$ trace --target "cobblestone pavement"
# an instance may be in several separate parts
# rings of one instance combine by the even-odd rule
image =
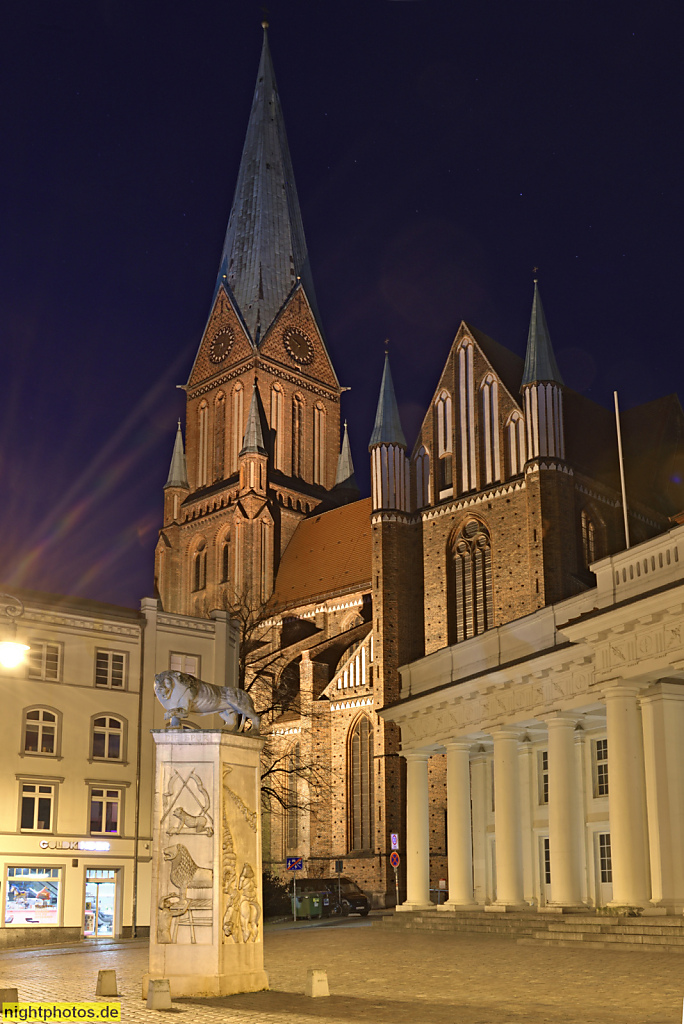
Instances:
[[[264,953],[272,991],[212,1000],[179,1000],[172,1011],[200,1024],[343,1024],[366,1021],[378,1024],[610,1024],[681,1024],[684,993],[684,960],[678,955],[627,950],[588,951],[549,947],[519,946],[509,939],[426,932],[387,933],[353,921],[320,927],[302,923],[296,926],[267,928]],[[139,941],[0,953],[0,987],[17,985],[20,1001],[93,1001],[98,968],[116,968],[124,1023],[149,1024],[159,1020],[159,1011],[148,1011],[140,997],[140,979],[146,968],[147,943]],[[309,999],[303,995],[308,966],[328,971],[330,998]]]

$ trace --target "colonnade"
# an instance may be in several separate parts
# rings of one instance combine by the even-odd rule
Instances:
[[[608,804],[612,866],[612,904],[619,906],[661,907],[660,912],[682,912],[684,901],[684,687],[678,680],[660,680],[656,683],[639,685],[617,681],[605,687],[599,697],[605,705],[609,780]],[[471,805],[482,804],[482,756],[470,752],[482,749],[482,732],[472,736],[459,736],[442,743],[402,751],[407,763],[407,897],[403,910],[430,907],[429,797],[428,764],[431,755],[446,752],[448,909],[475,905],[473,859],[482,859],[481,838],[473,834]],[[593,784],[577,776],[576,728],[583,715],[582,707],[555,711],[533,725],[546,727],[548,758],[548,831],[551,865],[551,905],[559,908],[580,906],[587,895],[583,852],[587,823],[580,799],[582,788]],[[493,749],[494,793],[494,832],[496,847],[496,907],[514,908],[526,905],[523,880],[524,819],[519,768],[519,750],[530,722],[492,726],[486,739]]]

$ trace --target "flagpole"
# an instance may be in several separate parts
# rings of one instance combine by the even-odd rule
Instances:
[[[629,550],[630,544],[625,481],[620,419],[618,400],[618,393],[614,390],[614,398],[617,436],[620,476],[624,522],[625,544],[625,548]]]

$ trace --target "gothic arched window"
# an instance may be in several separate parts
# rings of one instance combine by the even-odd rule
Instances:
[[[304,402],[301,395],[295,394],[293,398],[292,413],[292,475],[299,478],[303,477],[303,435],[304,413]]]
[[[416,495],[418,509],[422,508],[430,504],[431,499],[430,490],[430,459],[429,454],[423,445],[416,454],[415,463]]]
[[[214,425],[214,479],[218,481],[223,480],[224,476],[225,466],[224,458],[225,452],[225,436],[226,406],[225,395],[223,392],[219,392],[216,398],[215,406]]]
[[[450,645],[482,633],[493,625],[493,610],[491,544],[489,534],[483,523],[474,518],[469,518],[453,532],[447,547],[448,607],[448,633]]]
[[[522,415],[516,411],[511,415],[506,427],[508,467],[508,478],[522,473],[526,459],[525,454],[525,427]]]
[[[317,402],[314,411],[314,483],[326,485],[325,473],[326,459],[326,415],[325,410],[321,402]]]
[[[198,438],[197,461],[197,487],[207,486],[208,481],[209,423],[209,413],[207,401],[203,401],[200,405],[198,415]]]
[[[278,470],[283,470],[283,391],[281,386],[277,383],[272,386],[271,393],[271,412],[270,425],[273,436],[273,450],[274,468]]]
[[[452,404],[451,397],[444,389],[438,397],[435,407],[438,463],[437,467],[438,477],[437,481],[439,497],[446,497],[453,494],[453,470],[452,439],[453,435]]]
[[[298,796],[298,780],[301,769],[300,746],[298,742],[290,750],[286,759],[286,801],[285,842],[288,850],[296,850],[299,842],[299,820],[300,814]]]
[[[477,489],[477,478],[475,436],[473,351],[473,341],[466,338],[458,350],[459,414],[461,445],[461,491],[466,492]]]
[[[484,484],[501,481],[501,470],[498,409],[498,383],[493,374],[488,374],[483,381],[481,389],[482,399],[482,422],[484,478]]]
[[[207,556],[206,547],[203,540],[193,556],[192,567],[193,590],[197,591],[205,589],[206,585],[206,564]]]
[[[367,715],[361,715],[354,724],[350,732],[348,750],[348,799],[349,847],[350,851],[372,850],[373,844],[373,727]]]
[[[244,391],[242,383],[238,382],[233,390],[231,398],[231,436],[230,459],[230,470],[231,474],[237,472],[238,466],[238,456],[241,449],[244,435],[243,417],[244,405]]]
[[[219,579],[221,583],[225,583],[229,581],[230,575],[230,533],[226,533],[221,540],[219,548]]]
[[[585,568],[588,568],[599,557],[597,551],[597,532],[596,525],[593,519],[585,509],[581,513],[581,524],[582,548]]]

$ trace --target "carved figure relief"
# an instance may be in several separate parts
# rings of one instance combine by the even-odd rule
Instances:
[[[226,940],[236,943],[256,942],[258,938],[261,909],[258,898],[258,889],[253,866],[245,860],[238,877],[238,858],[235,851],[233,836],[230,827],[228,812],[229,803],[235,807],[252,832],[257,833],[257,814],[249,809],[236,792],[227,785],[227,778],[231,771],[228,767],[224,772],[223,783],[224,797],[222,857],[222,889],[226,898],[222,926],[222,930]]]
[[[167,670],[155,675],[155,694],[165,711],[164,719],[171,727],[178,728],[183,720],[191,713],[203,715],[217,713],[232,732],[244,731],[248,726],[252,732],[258,733],[260,728],[260,720],[250,696],[246,691],[229,687],[220,687],[197,679],[193,676],[176,670]]]

